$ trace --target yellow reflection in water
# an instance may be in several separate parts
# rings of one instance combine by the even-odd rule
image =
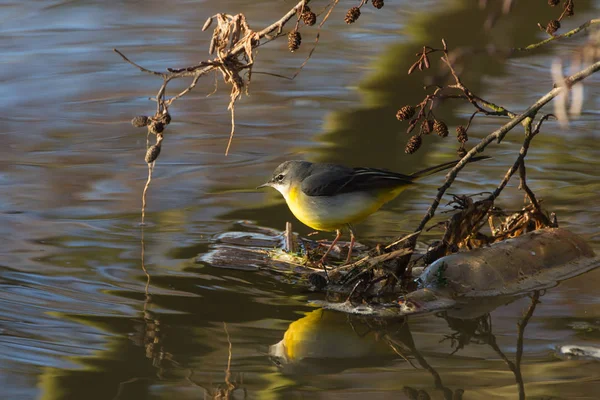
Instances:
[[[356,358],[381,355],[392,355],[393,352],[387,343],[379,339],[375,331],[367,331],[361,335],[348,320],[348,315],[318,309],[309,313],[304,317],[290,324],[281,341],[270,348],[270,354],[279,358],[286,363],[296,363],[308,358]]]

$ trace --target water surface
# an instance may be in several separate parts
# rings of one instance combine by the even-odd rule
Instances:
[[[519,386],[501,354],[514,361],[517,350],[517,323],[531,303],[527,297],[495,310],[489,318],[497,347],[492,347],[488,320],[465,321],[431,316],[410,319],[408,323],[381,327],[367,321],[314,309],[307,300],[320,297],[268,275],[214,268],[194,261],[209,250],[220,233],[242,230],[243,219],[281,230],[289,220],[302,235],[311,231],[294,219],[276,193],[251,191],[282,161],[294,158],[387,168],[407,172],[452,159],[457,143],[431,136],[416,155],[404,155],[405,126],[394,119],[400,105],[419,102],[424,96],[422,74],[405,75],[417,50],[424,44],[438,46],[441,36],[452,46],[504,49],[527,44],[545,37],[534,24],[551,19],[557,12],[544,5],[517,2],[509,15],[502,15],[493,7],[482,9],[467,1],[388,2],[379,12],[367,4],[359,21],[350,27],[342,21],[347,3],[342,3],[322,30],[319,46],[303,72],[293,81],[255,73],[249,97],[242,98],[236,110],[237,133],[229,157],[223,156],[229,134],[228,93],[223,83],[212,97],[213,79],[207,76],[190,95],[175,105],[149,195],[143,262],[151,278],[149,287],[142,267],[141,192],[146,179],[145,134],[128,123],[134,115],[153,112],[151,97],[161,83],[123,62],[112,50],[115,46],[148,69],[189,66],[206,57],[210,34],[199,32],[205,18],[218,12],[245,12],[252,28],[267,26],[293,5],[289,2],[231,0],[226,2],[101,1],[7,1],[0,8],[2,139],[0,163],[0,378],[4,398],[82,399],[198,398],[227,387],[239,398],[411,398],[411,388],[442,399],[447,390],[464,390],[464,399],[517,398]],[[547,291],[525,330],[521,373],[529,398],[595,398],[599,389],[600,368],[595,360],[557,358],[556,347],[565,344],[600,346],[600,306],[597,300],[600,272],[592,272]],[[557,212],[561,225],[583,235],[600,251],[599,216],[598,77],[587,81],[584,111],[565,131],[553,122],[547,123],[528,155],[528,181],[549,210]],[[466,57],[463,81],[476,93],[513,110],[523,110],[551,87],[550,64],[556,56],[568,57],[586,38],[506,60],[485,52]],[[414,230],[443,177],[434,175],[357,227],[361,240],[372,243]],[[451,192],[474,193],[494,189],[519,149],[523,134],[516,130],[490,151],[494,159],[464,171]],[[260,49],[255,71],[292,76],[307,54],[317,29],[306,29],[302,50],[290,55],[284,38]],[[435,113],[453,127],[469,118],[470,107],[448,102]],[[480,118],[470,130],[471,144],[503,123],[499,118]],[[577,2],[577,15],[563,26],[575,26],[598,13],[599,2]],[[513,181],[501,200],[501,207],[518,210],[524,198]],[[297,350],[285,365],[271,356],[281,340]],[[424,243],[440,235],[433,230],[422,237]]]

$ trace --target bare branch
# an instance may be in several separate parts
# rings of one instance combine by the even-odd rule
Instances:
[[[125,61],[146,73],[161,77],[163,80],[155,99],[157,103],[157,114],[165,111],[172,103],[185,95],[195,88],[200,77],[217,68],[222,74],[225,82],[230,83],[232,87],[228,109],[231,111],[232,122],[226,154],[228,154],[235,128],[234,117],[234,104],[241,96],[244,88],[249,82],[252,67],[254,63],[252,50],[260,45],[260,40],[264,38],[271,39],[267,36],[277,29],[277,36],[281,33],[283,25],[306,6],[307,0],[301,0],[277,21],[258,32],[252,31],[249,27],[243,14],[234,15],[218,14],[210,18],[205,25],[204,30],[208,27],[209,22],[216,18],[219,25],[215,29],[211,43],[211,54],[217,49],[217,55],[214,59],[203,61],[195,65],[183,68],[167,68],[168,72],[163,73],[147,69],[130,60],[120,50],[114,49]],[[171,80],[185,77],[193,77],[192,82],[181,92],[167,100],[165,98],[166,89]],[[245,69],[249,70],[246,82],[238,74]],[[328,14],[335,5],[340,0],[335,0]]]
[[[600,62],[596,62],[585,69],[565,79],[565,85],[553,89],[543,96],[525,111],[512,119],[506,124],[480,141],[480,143],[470,150],[460,161],[447,175],[444,185],[438,189],[438,193],[429,208],[426,214],[415,231],[422,231],[429,220],[433,217],[442,197],[454,181],[458,174],[477,153],[483,152],[488,145],[494,141],[500,143],[507,133],[524,120],[533,116],[545,105],[562,92],[574,84],[584,79],[600,70]]]
[[[572,30],[562,34],[550,37],[540,42],[528,45],[524,47],[516,48],[511,49],[512,52],[516,52],[527,51],[535,49],[543,46],[549,43],[554,41],[559,40],[570,37],[582,31],[586,30],[591,26],[596,24],[600,24],[600,19],[593,19]]]

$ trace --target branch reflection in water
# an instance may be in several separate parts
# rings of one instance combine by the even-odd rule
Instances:
[[[135,345],[145,349],[145,357],[152,361],[152,365],[156,370],[156,377],[158,381],[168,381],[170,377],[164,375],[171,375],[177,371],[185,371],[184,378],[190,385],[201,389],[205,399],[230,399],[240,390],[243,394],[243,398],[247,398],[247,390],[243,385],[243,374],[233,374],[231,368],[233,353],[233,347],[226,322],[223,322],[223,329],[227,339],[228,347],[228,355],[223,383],[215,383],[203,384],[194,380],[194,369],[180,364],[166,348],[164,342],[165,334],[161,328],[160,315],[150,310],[152,303],[152,296],[150,292],[151,275],[146,267],[145,256],[144,225],[141,225],[141,268],[146,277],[146,283],[144,289],[144,298],[141,322],[136,328],[136,333],[131,337]],[[141,381],[147,381],[149,385],[152,380],[149,376],[128,379],[119,384],[114,400],[127,398],[125,393],[126,385]]]
[[[145,265],[145,253],[144,226],[142,223],[141,228],[141,268],[146,277],[146,283],[144,289],[144,299],[142,313],[141,323],[136,326],[136,332],[130,337],[136,346],[144,347],[146,358],[151,359],[153,367],[157,368],[156,374],[159,379],[162,375],[162,366],[165,359],[165,352],[162,342],[161,323],[158,316],[148,309],[152,302],[150,291],[151,276],[148,271]],[[121,399],[126,388],[126,385],[143,380],[150,381],[150,377],[139,377],[129,379],[119,384],[118,390],[113,400]]]

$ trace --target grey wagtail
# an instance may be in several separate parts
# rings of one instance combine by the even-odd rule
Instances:
[[[336,231],[336,237],[319,262],[324,263],[326,257],[341,237],[341,227],[349,227],[351,238],[346,264],[350,261],[355,239],[355,235],[351,224],[359,222],[378,210],[381,206],[398,196],[402,191],[419,179],[437,172],[454,167],[459,161],[448,162],[407,175],[385,170],[372,168],[352,168],[335,164],[315,163],[294,160],[282,163],[275,170],[271,179],[260,187],[272,187],[282,194],[289,208],[298,220],[317,231]],[[472,162],[490,158],[485,156],[473,157]]]

